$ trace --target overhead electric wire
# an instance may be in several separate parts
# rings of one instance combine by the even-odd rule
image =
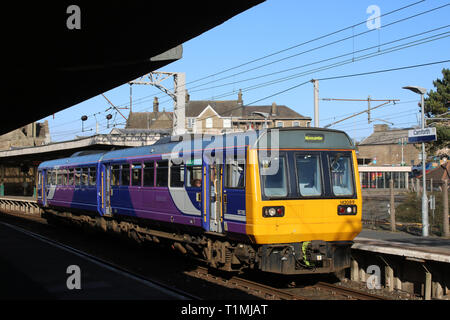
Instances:
[[[331,36],[353,28],[360,25],[367,23],[367,19],[358,23],[326,34],[315,38],[289,47],[264,56],[241,64],[209,75],[202,78],[185,83],[186,85],[193,83],[224,73],[258,61],[260,61],[267,58],[299,47],[308,44],[325,38]],[[372,18],[375,19],[380,18],[416,5],[425,1],[426,0],[421,0],[383,14],[379,16]]]
[[[300,46],[326,37],[330,35],[335,34],[366,22],[366,21],[360,23],[322,36],[276,52],[240,65],[236,66],[203,78],[186,83],[194,83],[212,76],[215,76],[243,66],[292,49]],[[358,52],[371,49],[382,46],[433,31],[447,27],[449,25],[445,26],[400,39],[370,47],[365,49],[359,50],[349,53],[317,62],[306,65],[316,64],[322,62],[327,61]],[[290,80],[300,76],[305,75],[305,72],[304,73],[289,76],[285,78],[281,78],[247,87],[243,91],[253,90],[284,81]],[[414,17],[422,15],[426,13],[440,9],[449,5],[449,3],[441,6],[398,20],[384,26],[384,27],[410,19]],[[292,70],[296,68],[300,68],[305,66],[299,66],[297,67],[291,68],[252,78],[230,83],[221,86],[224,86],[234,84],[239,82],[248,81],[267,76]],[[252,102],[252,104],[293,89],[309,82],[309,81],[302,83],[268,96]],[[343,65],[349,63],[343,61],[336,64],[321,67],[316,70],[310,70],[306,72],[316,72],[325,70]],[[374,72],[363,73],[354,75],[352,76],[361,75],[365,75],[375,73],[385,72],[404,69],[403,68],[396,68],[383,70],[379,70]],[[392,11],[380,16],[381,17],[417,4],[423,2],[423,0]],[[381,53],[371,53],[366,57],[362,56],[355,58],[360,60],[379,55]],[[232,93],[228,93],[214,96],[216,98],[224,97],[231,94],[235,94],[236,90],[233,90]],[[396,47],[385,49],[391,52],[403,49],[405,47],[398,49],[392,49],[395,48],[405,46],[405,44]],[[317,79],[319,80],[330,80],[338,77],[329,77],[327,78]],[[418,67],[431,64],[426,64],[422,65],[410,66],[404,68],[414,67]],[[438,63],[449,62],[446,59],[445,61],[432,63],[433,64]],[[134,101],[141,101],[145,99],[141,98]],[[159,103],[162,104],[171,100],[171,99]],[[353,75],[339,76],[342,77],[349,77]],[[438,36],[436,34],[426,39]],[[354,37],[348,37],[347,40]],[[419,39],[413,42],[421,41]],[[278,60],[286,60],[284,58]],[[140,103],[132,103],[134,105]],[[274,60],[271,64],[276,62]],[[212,88],[219,87],[220,86],[216,86]],[[201,89],[197,91],[204,90],[205,89]],[[437,39],[427,41],[433,41]],[[196,92],[197,90],[192,91]]]
[[[247,87],[242,88],[242,92],[244,92],[256,89],[281,82],[291,80],[298,77],[306,75],[351,63],[385,54],[401,50],[415,46],[442,39],[450,36],[450,32],[446,32],[437,34],[392,47],[379,51],[363,55],[331,64],[284,77],[272,80]],[[440,27],[430,30],[385,43],[380,46],[382,46],[427,33],[449,27],[450,25]],[[351,52],[346,54],[337,56],[304,65],[306,66],[335,59],[344,56],[353,54]],[[211,97],[216,99],[225,97],[236,93],[235,89],[231,92],[227,92]],[[280,71],[257,77],[258,78],[284,72],[285,70]],[[364,49],[358,50],[358,52],[374,48],[372,46]],[[160,102],[161,103],[172,101],[171,97],[170,99]],[[291,69],[299,68],[304,66],[299,66]],[[253,80],[251,79],[246,79],[242,81]],[[220,87],[223,85],[215,86],[215,88]],[[440,35],[442,37],[435,38]],[[227,84],[222,86],[229,85]]]
[[[252,68],[218,79],[199,85],[189,88],[189,90],[211,83],[230,78],[234,76],[238,75],[259,69],[291,58],[320,49],[327,47],[331,45],[345,41],[351,39],[353,39],[362,35],[363,35],[374,31],[378,29],[370,29],[363,32],[336,40],[317,47],[292,55]],[[381,26],[380,29],[385,28],[398,23],[411,19],[430,12],[444,8],[450,4],[446,4],[441,6],[425,11],[419,13]]]
[[[391,103],[380,107],[379,109],[394,105],[403,105],[415,102],[419,102],[421,100],[408,100],[410,101],[395,102],[395,104]],[[335,116],[322,119],[320,119],[320,122],[323,122],[329,120],[336,120],[336,118],[350,116],[348,115],[353,115],[356,113],[354,112],[350,113],[349,113],[341,115],[337,115]],[[364,101],[366,101],[365,99]],[[372,99],[371,100],[372,102]]]
[[[380,73],[396,71],[407,69],[415,68],[432,65],[445,63],[450,62],[450,60],[441,60],[443,61],[438,61],[421,64],[407,66],[380,70],[367,72],[352,74],[336,76],[323,78],[318,78],[319,81],[332,80],[346,78],[350,77],[361,76]]]
[[[432,65],[445,63],[450,61],[450,60],[441,60],[443,61],[438,61],[420,64],[400,67],[388,69],[385,69],[367,72],[354,74],[344,75],[325,78],[318,79],[319,81],[332,80],[336,79],[349,77],[364,76],[366,75],[382,73],[408,69],[415,68]],[[248,104],[227,110],[227,113],[238,109],[243,108],[247,105],[249,105],[277,95],[281,94],[299,87],[311,81],[306,81],[292,87],[280,91],[263,98],[259,99]],[[214,117],[214,115],[201,119],[203,120]]]
[[[198,79],[187,82],[185,82],[185,85],[191,84],[232,70],[236,69],[241,67],[267,58],[302,46],[311,43],[328,37],[353,28],[360,25],[367,23],[367,19],[358,23],[352,25],[326,34],[303,42],[281,50],[266,55],[238,65],[209,75]],[[373,19],[384,17],[396,12],[409,8],[425,1],[426,0],[421,0],[405,6],[401,7],[380,15],[380,16],[372,18]],[[149,97],[153,97],[158,96],[158,94],[155,94],[143,97],[134,100],[137,101]],[[439,7],[426,11],[419,14],[419,15],[427,13],[441,8]],[[128,102],[123,104],[119,104],[118,106],[128,105]],[[411,16],[406,19],[412,18]],[[191,87],[187,90],[192,89]],[[403,22],[405,19],[402,19]]]
[[[450,25],[446,25],[441,27],[435,28],[430,30],[405,37],[380,44],[373,46],[339,55],[313,62],[270,73],[229,83],[224,84],[211,87],[204,88],[191,91],[189,92],[197,92],[205,90],[213,89],[242,82],[249,81],[289,71],[305,67],[324,62],[332,60],[346,56],[353,55],[357,53],[381,47],[390,44],[408,39],[414,37],[435,31],[442,29],[449,28]],[[417,42],[433,38],[442,35],[450,33],[448,31],[443,33],[437,34],[424,38],[413,41],[408,43],[385,49],[385,50],[389,50],[394,49],[400,46],[404,46],[408,44],[413,44]],[[370,53],[369,55],[380,53],[382,51],[379,51],[375,53]],[[357,61],[354,57],[351,62]],[[359,58],[365,56],[360,56]],[[434,39],[439,40],[440,39]]]

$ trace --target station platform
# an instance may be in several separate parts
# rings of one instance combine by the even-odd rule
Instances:
[[[450,263],[450,239],[429,236],[429,237],[416,236],[401,232],[379,231],[363,229],[359,235],[354,240],[354,244],[351,248],[356,249],[401,256],[417,259]]]
[[[65,247],[46,240],[15,226],[0,222],[0,300],[44,299],[56,300],[60,299],[65,300],[113,300],[117,299],[124,300],[180,300],[193,299],[180,292],[160,285],[135,276],[117,268],[71,250]],[[80,269],[78,273],[72,266],[76,266]]]

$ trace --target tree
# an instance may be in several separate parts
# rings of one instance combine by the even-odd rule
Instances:
[[[427,144],[428,153],[434,153],[438,150],[450,146],[450,116],[449,112],[450,106],[450,69],[442,69],[443,79],[436,79],[433,83],[436,91],[430,90],[428,93],[428,97],[424,99],[425,104],[424,109],[426,115],[428,119],[426,123],[428,127],[431,125],[436,127],[437,141]],[[441,118],[439,119],[433,120],[433,118]],[[443,118],[447,118],[449,120],[441,119]]]

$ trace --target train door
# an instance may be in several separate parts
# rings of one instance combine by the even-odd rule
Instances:
[[[101,174],[100,178],[101,184],[100,182],[101,195],[102,211],[101,209],[102,214],[107,216],[111,216],[112,212],[111,211],[111,166],[109,165],[102,165],[101,168]]]
[[[204,200],[205,202],[203,207],[204,213],[204,222],[203,227],[207,230],[212,232],[223,233],[223,222],[222,183],[223,165],[214,163],[210,164],[205,163],[203,170],[203,180]]]
[[[223,216],[225,219],[243,222],[247,221],[246,220],[245,193],[245,155],[242,153],[236,157],[227,160],[226,164],[224,165],[222,177],[223,177]]]
[[[40,197],[43,206],[46,206],[47,204],[47,196],[46,198],[47,192],[47,187],[46,189],[47,181],[47,170],[43,169],[45,170],[40,171],[40,177],[38,183],[39,181],[38,192],[38,198]]]

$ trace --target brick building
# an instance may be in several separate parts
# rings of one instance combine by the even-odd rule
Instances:
[[[38,146],[50,143],[50,138],[48,121],[42,122],[44,123],[35,122],[27,125],[0,136],[0,150],[8,150],[16,148],[28,147],[33,146]]]
[[[268,127],[293,127],[298,126],[305,127],[309,127],[311,122],[311,117],[306,117],[283,105],[278,105],[274,102],[272,105],[252,106],[244,106],[241,90],[239,91],[237,100],[214,101],[210,100],[190,100],[188,94],[186,94],[186,112],[185,110],[186,131],[194,133],[221,134],[221,133],[245,131],[251,129],[262,129],[266,123]]]
[[[374,132],[360,143],[357,146],[359,154],[358,156],[360,164],[368,164],[380,166],[387,165],[401,165],[403,152],[403,164],[409,166],[421,163],[420,154],[421,156],[421,149],[412,144],[407,143],[408,139],[408,129],[401,129],[389,128],[387,124],[378,124],[374,126]]]

